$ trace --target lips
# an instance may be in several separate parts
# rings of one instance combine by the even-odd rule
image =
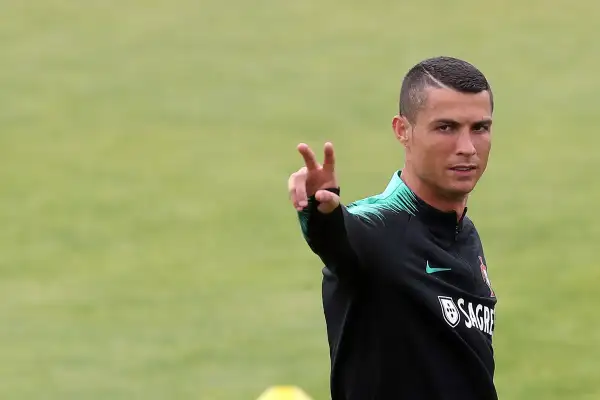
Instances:
[[[454,166],[449,169],[457,171],[462,171],[464,172],[476,169],[476,166],[472,165],[462,165],[458,166]]]

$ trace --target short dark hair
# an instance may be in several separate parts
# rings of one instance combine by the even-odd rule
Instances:
[[[488,90],[490,96],[492,111],[494,106],[491,88],[484,74],[473,65],[463,60],[445,56],[440,56],[421,61],[409,70],[403,80],[399,100],[399,113],[411,122],[415,121],[418,111],[426,102],[425,88],[430,87],[447,87],[465,93],[477,93]]]

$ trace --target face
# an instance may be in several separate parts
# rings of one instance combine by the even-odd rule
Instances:
[[[418,112],[412,125],[405,117],[395,117],[393,123],[395,133],[406,149],[406,167],[422,182],[439,195],[449,199],[463,198],[471,192],[486,169],[491,143],[492,114],[490,98],[488,91],[475,94],[463,93],[444,88],[427,88],[427,101]]]

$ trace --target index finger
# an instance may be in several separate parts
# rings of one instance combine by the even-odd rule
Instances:
[[[303,143],[302,142],[299,146],[298,144],[298,150],[301,154],[305,162],[305,164],[308,170],[314,170],[318,168],[319,166],[316,160],[315,154],[314,153],[310,148],[309,146]]]
[[[333,148],[333,144],[329,142],[328,141],[325,145],[324,152],[324,163],[323,167],[328,170],[333,171],[335,166],[335,157]]]

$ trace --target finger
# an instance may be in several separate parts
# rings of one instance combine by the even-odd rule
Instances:
[[[295,180],[298,173],[299,172],[294,172],[296,173],[291,174],[289,178],[288,179],[288,193],[289,199],[293,202],[295,202]]]
[[[295,190],[296,208],[300,210],[304,209],[308,205],[308,201],[306,188],[307,172],[300,174],[296,177],[295,184]]]
[[[309,171],[316,170],[319,166],[316,160],[315,154],[314,153],[310,148],[309,146],[303,143],[302,143],[298,145],[298,150],[301,154],[305,162],[306,167]]]
[[[325,145],[324,150],[324,163],[323,168],[328,170],[330,171],[334,171],[335,167],[335,157],[334,153],[333,144],[329,142],[328,141]]]
[[[300,206],[300,201],[302,198],[302,189],[304,190],[304,198],[306,195],[306,184],[307,168],[303,167],[296,172],[292,174],[288,180],[288,191],[289,197],[292,203],[296,209],[300,209],[304,208]],[[297,187],[303,188],[300,190],[300,198],[298,195]]]
[[[319,203],[318,210],[322,213],[328,214],[334,211],[338,207],[340,203],[340,199],[338,195],[329,191],[325,190],[320,190],[316,192],[315,197]]]

